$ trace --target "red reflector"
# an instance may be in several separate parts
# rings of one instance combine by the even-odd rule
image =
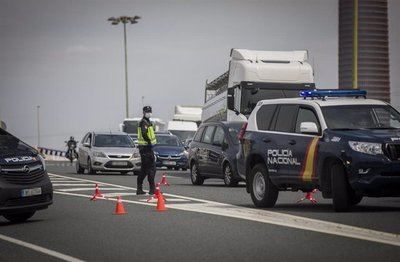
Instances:
[[[241,128],[239,133],[238,133],[237,137],[239,141],[243,140],[247,127],[248,123],[247,122],[243,124]]]

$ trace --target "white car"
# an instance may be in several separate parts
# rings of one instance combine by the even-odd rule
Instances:
[[[110,133],[112,132],[90,132],[85,135],[80,144],[78,152],[78,160],[76,164],[76,170],[78,174],[83,174],[86,168],[89,174],[96,174],[97,171],[110,172],[119,172],[126,175],[129,171],[135,173],[140,171],[141,164],[141,160],[138,148],[135,145],[132,139],[126,133],[118,132]]]

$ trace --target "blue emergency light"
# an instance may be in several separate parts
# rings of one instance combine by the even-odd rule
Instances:
[[[364,90],[359,90],[355,89],[347,90],[341,89],[343,90],[337,89],[315,89],[313,90],[303,90],[299,92],[300,97],[307,98],[315,98],[336,97],[362,97],[366,98],[367,92]]]

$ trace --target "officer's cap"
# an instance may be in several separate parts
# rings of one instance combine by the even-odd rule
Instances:
[[[146,106],[144,107],[143,108],[143,112],[146,113],[152,113],[152,109],[151,106]]]

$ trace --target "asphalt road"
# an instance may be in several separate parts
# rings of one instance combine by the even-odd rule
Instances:
[[[400,256],[400,198],[364,199],[352,213],[334,213],[329,202],[316,193],[318,204],[304,203],[296,203],[304,194],[288,192],[281,193],[275,208],[267,210],[253,209],[250,197],[245,191],[244,185],[233,188],[225,188],[220,180],[207,180],[203,186],[191,186],[188,172],[167,172],[169,182],[171,186],[162,188],[167,200],[167,212],[155,212],[155,203],[146,203],[146,197],[135,196],[136,177],[129,175],[104,174],[96,175],[76,175],[73,167],[61,163],[49,163],[48,168],[55,190],[54,203],[49,209],[38,212],[29,222],[21,224],[10,224],[0,217],[0,261],[59,261],[56,255],[48,254],[53,252],[73,258],[89,261],[291,261],[398,261]],[[99,182],[102,193],[109,196],[112,200],[89,201],[89,197],[94,192],[94,182]],[[125,208],[128,214],[120,216],[113,215],[116,195],[122,195]],[[15,240],[24,241],[22,245],[4,240],[4,236]],[[25,245],[32,244],[46,249],[39,251]],[[165,171],[158,171],[157,181],[161,180],[161,174]],[[386,243],[381,239],[390,239]],[[329,230],[331,226],[336,230]]]

